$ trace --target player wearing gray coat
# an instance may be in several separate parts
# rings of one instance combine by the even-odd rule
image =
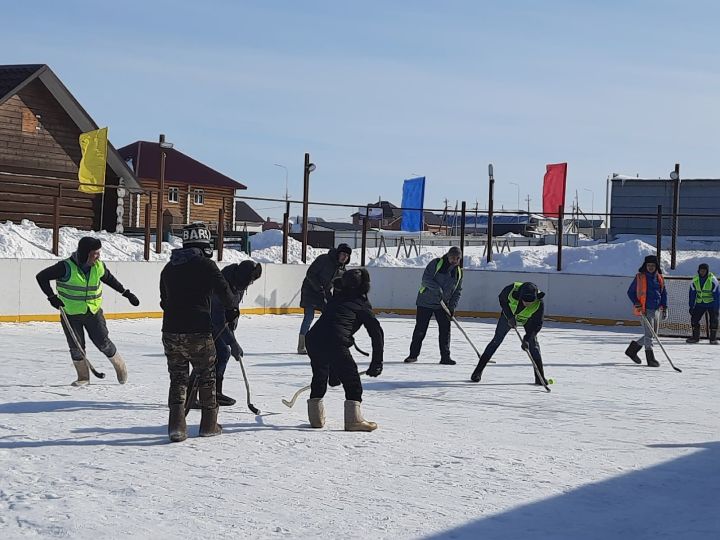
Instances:
[[[406,364],[416,362],[431,319],[434,315],[439,327],[440,364],[449,365],[457,364],[450,357],[450,318],[442,307],[441,299],[453,315],[461,295],[463,274],[462,268],[459,266],[462,254],[458,247],[453,246],[443,257],[432,260],[425,269],[416,302],[417,307],[416,322],[411,343],[409,356],[405,360]]]

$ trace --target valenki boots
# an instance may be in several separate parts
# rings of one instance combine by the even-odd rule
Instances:
[[[659,363],[655,358],[654,353],[652,349],[645,349],[646,360],[649,367],[659,367]]]
[[[630,358],[637,364],[641,364],[642,362],[637,353],[642,349],[642,345],[635,341],[631,341],[630,345],[626,348],[625,354]]]
[[[345,431],[363,431],[367,432],[375,430],[378,427],[376,423],[365,420],[362,415],[361,408],[361,402],[357,401],[347,400],[344,403],[344,427]]]
[[[73,361],[74,366],[77,374],[77,380],[71,383],[72,386],[83,386],[89,384],[89,369],[85,360],[81,360],[79,361]]]
[[[168,435],[171,442],[183,442],[187,437],[187,431],[185,415],[184,404],[174,404],[170,406],[168,428]]]
[[[717,335],[718,329],[716,328],[710,330],[710,344],[715,345],[716,345],[720,344],[718,340]]]
[[[116,352],[115,356],[109,357],[109,360],[115,369],[118,381],[121,384],[125,384],[127,380],[127,369],[124,361],[120,354]]]
[[[307,400],[308,408],[308,416],[311,427],[316,428],[322,428],[325,424],[325,407],[322,398],[311,398]]]
[[[201,411],[201,419],[199,431],[199,437],[210,437],[222,434],[222,426],[217,423],[218,412],[219,408],[216,406],[215,408],[203,408]]]

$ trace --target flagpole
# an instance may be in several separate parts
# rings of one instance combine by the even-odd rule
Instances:
[[[105,180],[107,164],[107,152],[108,138],[106,134],[105,141],[105,147],[104,151],[105,159],[106,160],[104,165],[105,169],[103,169],[103,189],[101,197],[101,205],[100,222],[99,231],[101,232],[103,229],[104,209],[105,193],[106,191]]]

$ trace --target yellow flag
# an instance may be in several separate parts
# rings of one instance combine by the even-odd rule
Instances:
[[[92,194],[103,193],[105,182],[105,176],[107,157],[107,136],[108,128],[103,128],[84,133],[79,136],[79,142],[81,149],[82,156],[78,172],[79,186],[79,191]]]

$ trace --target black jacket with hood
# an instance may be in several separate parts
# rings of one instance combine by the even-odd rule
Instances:
[[[211,311],[211,299],[214,292],[226,310],[233,308],[235,303],[229,285],[214,261],[206,257],[199,248],[173,249],[171,258],[162,271],[160,281],[160,305],[164,312],[162,331],[170,333],[212,333]]]
[[[344,273],[346,265],[350,263],[351,249],[346,244],[342,244],[336,248],[331,248],[327,254],[318,256],[310,266],[302,285],[300,306],[304,308],[310,307],[322,310],[331,297],[333,280]],[[348,260],[345,264],[341,264],[338,260],[339,253],[348,253]]]

